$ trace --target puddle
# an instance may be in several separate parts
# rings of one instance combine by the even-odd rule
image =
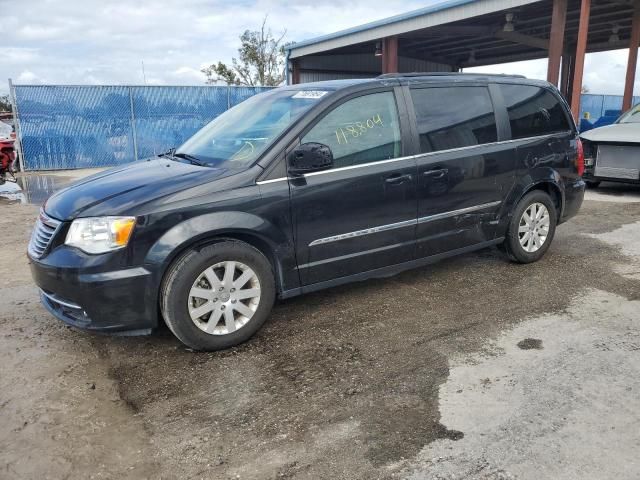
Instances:
[[[536,349],[540,350],[543,348],[542,345],[542,340],[539,339],[527,338],[517,343],[517,345],[520,349],[525,350]]]
[[[13,204],[15,203],[40,205],[52,194],[72,182],[75,178],[55,175],[31,175],[19,177],[16,182],[7,182],[0,186],[0,205]]]

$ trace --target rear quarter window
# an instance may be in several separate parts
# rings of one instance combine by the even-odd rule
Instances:
[[[448,87],[414,88],[411,93],[420,141],[421,153],[426,153],[458,148],[480,145],[497,141],[497,130],[495,117],[489,92],[486,87],[463,86]]]
[[[564,107],[558,97],[546,89],[534,86],[499,84],[507,108],[512,137],[516,139],[546,135],[571,130]]]

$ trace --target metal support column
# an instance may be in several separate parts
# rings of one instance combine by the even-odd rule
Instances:
[[[579,123],[581,93],[583,78],[585,57],[586,53],[590,14],[591,0],[581,0],[581,5],[579,25],[575,59],[575,64],[573,70],[573,76],[571,102],[571,109],[575,120]]]
[[[636,1],[634,8],[634,13],[632,19],[632,26],[626,76],[622,110],[623,112],[631,108],[633,99],[633,94],[638,56],[638,47],[640,43],[640,1]]]
[[[130,106],[130,113],[131,127],[133,142],[133,146],[134,160],[137,161],[138,159],[137,136],[137,132],[135,119],[134,106],[132,91],[131,87],[128,87],[129,92]],[[155,155],[155,149],[154,152]]]
[[[554,0],[553,5],[551,29],[550,33],[548,54],[549,54],[548,62],[547,81],[558,86],[561,57],[562,56],[565,32],[567,5],[567,0]]]
[[[573,64],[573,57],[569,53],[565,51],[562,56],[561,69],[560,90],[563,95],[569,102],[571,85],[570,80],[570,74]]]
[[[382,73],[398,73],[398,39],[395,35],[391,37],[387,37],[383,39],[382,58]]]
[[[22,144],[22,137],[19,119],[17,100],[15,92],[15,87],[12,82],[12,79],[8,79],[10,104],[12,105],[12,110],[15,134],[16,136],[15,143],[15,147],[18,158],[18,164],[20,172],[25,172],[25,163],[24,152]]]
[[[292,59],[292,84],[299,84],[300,82],[300,70],[298,61],[294,59],[293,61]]]

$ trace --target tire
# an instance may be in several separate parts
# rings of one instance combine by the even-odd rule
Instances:
[[[512,215],[502,249],[512,261],[525,264],[537,261],[544,256],[554,238],[557,221],[557,212],[553,200],[546,192],[539,190],[534,190],[525,195],[517,204]],[[536,221],[533,227],[529,226],[524,217],[526,211],[529,219],[534,211],[542,213],[543,217]],[[534,241],[535,237],[539,241],[544,237],[544,241],[539,245]],[[533,228],[533,231],[518,231],[522,228]],[[546,213],[542,210],[541,205],[545,207]],[[525,236],[529,232],[529,237]]]
[[[242,241],[226,240],[199,249],[191,250],[177,259],[169,268],[162,285],[160,301],[161,311],[167,325],[174,335],[187,346],[197,351],[216,351],[243,343],[257,332],[269,316],[275,300],[275,282],[271,264],[260,251]],[[233,281],[229,281],[227,271],[232,272]],[[218,321],[212,322],[214,315]],[[233,315],[233,322],[228,318]]]
[[[586,184],[588,188],[590,188],[594,189],[598,188],[601,182],[599,181],[585,181]]]

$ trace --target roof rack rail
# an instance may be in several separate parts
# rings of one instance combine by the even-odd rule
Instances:
[[[412,72],[408,73],[389,73],[380,75],[376,78],[380,79],[391,78],[409,78],[413,77],[436,76],[480,76],[497,77],[520,78],[527,78],[523,75],[513,74],[499,74],[481,73],[459,72]]]

